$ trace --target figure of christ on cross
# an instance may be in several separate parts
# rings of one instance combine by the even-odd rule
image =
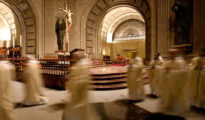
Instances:
[[[73,14],[69,8],[69,10],[61,8],[56,9],[59,10],[65,13],[66,13],[66,51],[67,51],[70,49],[68,48],[69,44],[69,32],[70,28],[72,25],[72,15],[76,15],[74,13]]]

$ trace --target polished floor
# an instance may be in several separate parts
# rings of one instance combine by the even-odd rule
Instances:
[[[128,66],[103,66],[105,67],[101,67],[91,68],[91,74],[100,74],[100,75],[104,74],[108,74],[121,73],[126,73],[127,71]]]
[[[161,112],[161,108],[159,106],[160,99],[155,99],[148,97],[143,101],[134,104],[127,101],[128,97],[127,93],[128,93],[127,89],[121,89],[123,90],[101,91],[90,91],[90,102],[99,106],[97,110],[102,111],[102,105],[103,107],[103,111],[105,112],[100,112],[102,116],[103,120],[142,120],[152,114],[152,113]],[[49,99],[49,103],[46,105],[31,107],[22,107],[20,104],[23,99],[24,95],[23,91],[24,89],[24,84],[17,82],[13,82],[14,88],[14,95],[15,103],[17,103],[17,105],[15,109],[15,112],[16,120],[61,120],[62,114],[62,110],[64,106],[65,101],[70,98],[69,97],[69,93],[65,91],[60,91],[49,89],[45,89],[45,93]],[[191,111],[184,114],[183,117],[184,117],[188,120],[205,120],[205,112],[201,111],[191,110]],[[146,94],[149,94],[149,86],[145,85]]]

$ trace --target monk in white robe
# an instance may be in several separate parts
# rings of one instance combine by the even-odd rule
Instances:
[[[190,66],[190,73],[188,78],[189,82],[188,91],[190,104],[193,106],[200,108],[204,108],[205,110],[205,52],[204,50],[200,50],[199,52],[199,56],[194,58],[191,63]]]
[[[73,63],[70,69],[68,85],[66,88],[68,88],[68,90],[71,95],[71,99],[66,106],[66,107],[63,113],[63,117],[62,120],[97,120],[97,118],[95,118],[95,116],[92,112],[90,107],[88,103],[89,103],[88,98],[88,93],[89,81],[91,80],[90,71],[90,63],[89,59],[85,58],[84,53],[83,51],[76,51],[71,54],[71,57],[76,60],[76,62],[73,62]]]
[[[129,99],[135,101],[143,100],[144,98],[144,83],[142,79],[142,74],[143,64],[143,60],[139,57],[137,56],[136,58],[136,52],[133,52],[133,58],[130,62],[130,64],[128,70],[128,78],[127,82],[129,94]]]
[[[159,96],[159,71],[162,65],[164,65],[164,63],[165,63],[163,59],[160,55],[159,53],[155,53],[154,58],[150,63],[150,66],[148,74],[149,76],[150,81],[151,93],[152,94],[155,96]]]
[[[40,105],[45,104],[49,101],[48,100],[43,93],[44,83],[43,81],[42,74],[40,67],[39,61],[35,60],[36,59],[30,56],[29,55],[28,60],[26,66],[24,70],[24,79],[26,87],[25,94],[25,99],[23,103],[26,106]]]
[[[0,120],[14,120],[14,115],[13,111],[14,107],[13,98],[12,80],[15,80],[15,67],[8,61],[2,60],[1,58],[0,63]]]
[[[181,57],[177,57],[178,51],[177,49],[172,49],[169,51],[170,55],[170,60],[165,63],[160,72],[160,79],[161,77],[160,83],[161,81],[160,88],[160,94],[162,102],[162,107],[163,107],[165,111],[171,112],[175,114],[180,114],[184,112],[188,109],[187,96],[187,77],[188,75],[187,64],[183,58]]]

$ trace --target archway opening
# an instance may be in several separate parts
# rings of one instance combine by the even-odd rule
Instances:
[[[22,28],[19,20],[15,13],[13,12],[11,8],[2,2],[0,2],[0,48],[7,49],[18,47],[21,47],[22,45]]]
[[[108,56],[114,59],[119,55],[124,57],[125,58],[131,58],[131,52],[135,51],[136,52],[137,52],[140,57],[145,58],[146,58],[146,28],[145,21],[142,14],[141,13],[131,6],[125,5],[123,6],[116,6],[110,9],[105,15],[101,21],[99,25],[98,34],[98,41],[97,45],[99,57],[101,58],[105,56],[107,57]]]
[[[13,10],[8,6],[2,2],[0,2],[0,48],[2,52],[3,52],[5,56],[10,57],[15,57],[19,56],[20,57],[22,53],[20,52],[22,52],[21,47],[22,49],[22,28],[19,20],[17,16]]]

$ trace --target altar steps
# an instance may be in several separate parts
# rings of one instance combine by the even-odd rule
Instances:
[[[92,76],[93,78],[91,82],[90,89],[95,90],[112,90],[123,89],[127,88],[127,83],[126,85],[127,77],[127,73],[113,73],[109,74],[93,74]]]
[[[99,91],[112,90],[124,89],[127,88],[127,84],[125,83],[121,83],[123,84],[119,84],[105,85],[90,85],[90,89],[93,90]]]

